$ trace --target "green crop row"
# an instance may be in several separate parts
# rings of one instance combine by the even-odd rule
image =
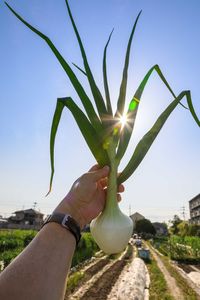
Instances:
[[[93,238],[90,233],[84,233],[74,254],[72,262],[72,267],[78,264],[91,257],[98,251],[99,251],[99,248]]]
[[[16,230],[4,230],[0,232],[0,270],[7,266],[30,242],[33,239],[37,232],[36,231]],[[99,249],[97,245],[92,237],[90,233],[82,233],[82,237],[73,257],[72,266],[74,266],[93,256]]]
[[[171,236],[170,238],[166,239],[156,239],[152,242],[153,246],[166,256],[169,256],[171,259],[181,261],[195,262],[199,262],[200,260],[200,241],[199,237],[189,237]]]
[[[36,234],[36,231],[26,230],[1,230],[0,233],[0,253],[4,252],[5,251],[13,250],[18,248],[22,248],[28,245],[29,242],[33,239]]]

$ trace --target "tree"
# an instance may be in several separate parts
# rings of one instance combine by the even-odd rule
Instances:
[[[170,228],[170,230],[171,234],[175,234],[183,237],[186,236],[200,236],[200,225],[194,224],[190,224],[186,221],[183,221],[178,218],[177,219],[177,215],[173,221],[171,221],[172,225]]]
[[[177,226],[177,230],[178,230],[177,234],[183,237],[189,235],[189,225],[187,221],[184,221],[180,222]]]
[[[191,236],[196,236],[200,237],[200,225],[194,224],[190,224],[188,228],[188,234],[186,235]]]
[[[175,235],[178,234],[179,230],[178,226],[182,221],[179,217],[178,215],[174,215],[174,217],[172,221],[170,221],[172,225],[170,228],[170,233]]]
[[[146,219],[141,219],[143,220],[138,220],[135,225],[135,232],[139,233],[137,234],[145,233],[149,233],[155,235],[156,231],[150,220]]]

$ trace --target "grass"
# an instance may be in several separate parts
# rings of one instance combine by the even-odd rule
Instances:
[[[175,268],[170,262],[168,258],[166,257],[160,257],[162,260],[165,266],[169,272],[171,276],[173,276],[175,279],[184,296],[184,299],[189,300],[196,300],[200,299],[196,294],[194,290],[189,286],[187,282],[179,273]]]
[[[70,276],[69,277],[67,281],[67,290],[71,292],[69,293],[73,293],[73,292],[78,284],[80,280],[84,278],[84,272],[80,271],[79,271],[77,272],[76,272]]]
[[[200,299],[196,294],[194,290],[189,286],[187,282],[179,273],[176,269],[170,262],[170,261],[169,257],[163,256],[160,255],[158,251],[158,254],[164,265],[170,274],[176,281],[178,286],[182,292],[183,295],[185,300],[198,300]],[[150,300],[157,299],[163,299],[161,298],[151,298],[150,296]],[[167,298],[162,298],[165,299],[169,299]],[[172,297],[171,299],[173,299]],[[151,290],[150,291],[151,293]]]
[[[156,260],[152,260],[145,265],[147,266],[150,276],[150,288],[149,293],[150,295],[149,300],[175,300],[170,294],[163,274],[160,270],[155,261]]]

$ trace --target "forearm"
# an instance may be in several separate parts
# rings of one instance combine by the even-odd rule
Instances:
[[[0,275],[0,299],[7,300],[60,300],[64,299],[67,274],[70,267],[72,258],[75,250],[76,242],[74,235],[59,224],[51,222],[45,225],[27,247]],[[105,179],[109,173],[109,168],[105,167],[100,170],[98,166],[94,166],[88,173],[83,174],[80,178],[76,180],[67,196],[62,200],[53,213],[69,214],[76,222],[82,228],[98,215],[103,209],[105,202],[105,191],[106,183]]]
[[[0,299],[9,300],[17,299],[24,300],[58,300],[63,299],[65,290],[67,273],[70,267],[75,248],[75,239],[69,231],[55,223],[50,223],[45,225],[32,242],[28,246],[3,272],[0,277]]]

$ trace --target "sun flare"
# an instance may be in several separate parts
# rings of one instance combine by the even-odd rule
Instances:
[[[127,124],[128,120],[126,115],[122,115],[120,118],[120,121],[122,128]]]

